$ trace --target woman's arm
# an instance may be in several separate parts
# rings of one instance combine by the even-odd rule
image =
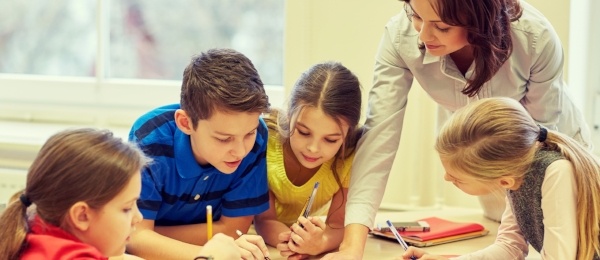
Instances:
[[[399,146],[408,96],[413,80],[412,74],[405,63],[401,55],[396,48],[400,37],[397,32],[401,22],[408,22],[406,16],[399,15],[402,19],[393,18],[387,25],[376,56],[374,72],[374,81],[370,92],[365,125],[365,132],[359,142],[352,167],[351,179],[346,210],[345,224],[360,224],[367,227],[373,226],[376,213],[382,200],[388,177]],[[365,245],[354,245],[361,247]]]
[[[338,252],[331,253],[324,256],[321,260],[359,260],[363,259],[364,249],[366,242],[368,236],[369,228],[363,225],[354,223],[347,225],[344,229],[344,237]]]

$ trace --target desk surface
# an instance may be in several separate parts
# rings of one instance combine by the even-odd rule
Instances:
[[[457,255],[469,253],[486,247],[494,242],[496,236],[499,223],[490,220],[484,217],[481,210],[473,209],[463,209],[448,208],[437,210],[415,211],[393,212],[388,211],[384,212],[379,212],[376,218],[377,223],[383,223],[388,219],[395,221],[412,221],[423,218],[435,216],[453,221],[462,222],[476,222],[482,224],[490,231],[488,235],[482,237],[427,247],[423,248],[432,254],[449,255]],[[378,238],[370,236],[367,241],[363,259],[395,259],[403,253],[403,249],[396,241]],[[270,248],[271,260],[282,260],[287,258],[280,256],[278,251],[274,248]],[[531,247],[527,259],[541,259],[538,253]],[[319,259],[319,257],[311,258],[312,259]]]

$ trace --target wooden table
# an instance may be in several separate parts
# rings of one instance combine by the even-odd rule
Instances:
[[[490,231],[488,235],[482,237],[428,247],[424,247],[429,253],[443,255],[457,255],[469,253],[486,247],[494,242],[499,224],[484,217],[482,211],[478,209],[446,208],[437,210],[411,211],[396,212],[388,211],[382,211],[378,213],[376,219],[377,223],[384,223],[388,219],[394,221],[412,221],[423,218],[434,216],[457,222],[476,222],[482,224]],[[397,259],[403,252],[401,246],[394,240],[383,239],[370,236],[367,241],[363,259]],[[274,248],[270,248],[271,260],[282,260],[287,258],[280,256],[278,251]],[[529,256],[525,259],[541,259],[539,254],[530,246]],[[321,257],[314,257],[310,259],[318,259]]]

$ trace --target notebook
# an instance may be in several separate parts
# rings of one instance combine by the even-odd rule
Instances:
[[[427,232],[399,232],[405,241],[412,246],[423,247],[458,241],[487,235],[490,232],[484,228],[481,224],[470,222],[455,222],[435,217],[420,219],[420,221],[426,221],[429,225],[431,229]],[[393,233],[381,231],[375,228],[370,233],[376,237],[380,237],[388,239],[395,239]]]

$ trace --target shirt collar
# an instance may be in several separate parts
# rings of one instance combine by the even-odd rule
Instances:
[[[429,52],[425,51],[423,60],[423,64],[430,64],[435,62],[439,62],[441,59],[441,57],[439,56],[435,56],[430,54]]]
[[[204,167],[199,164],[196,159],[193,152],[191,145],[190,136],[177,129],[174,138],[174,154],[175,166],[180,177],[185,178],[190,178],[199,177],[203,173],[207,171],[211,171],[215,169],[212,165],[204,166]]]
[[[37,234],[48,235],[55,237],[57,237],[74,241],[80,242],[82,241],[70,233],[58,227],[53,225],[46,222],[38,216],[36,215],[32,221],[30,231],[31,229],[31,233]]]

